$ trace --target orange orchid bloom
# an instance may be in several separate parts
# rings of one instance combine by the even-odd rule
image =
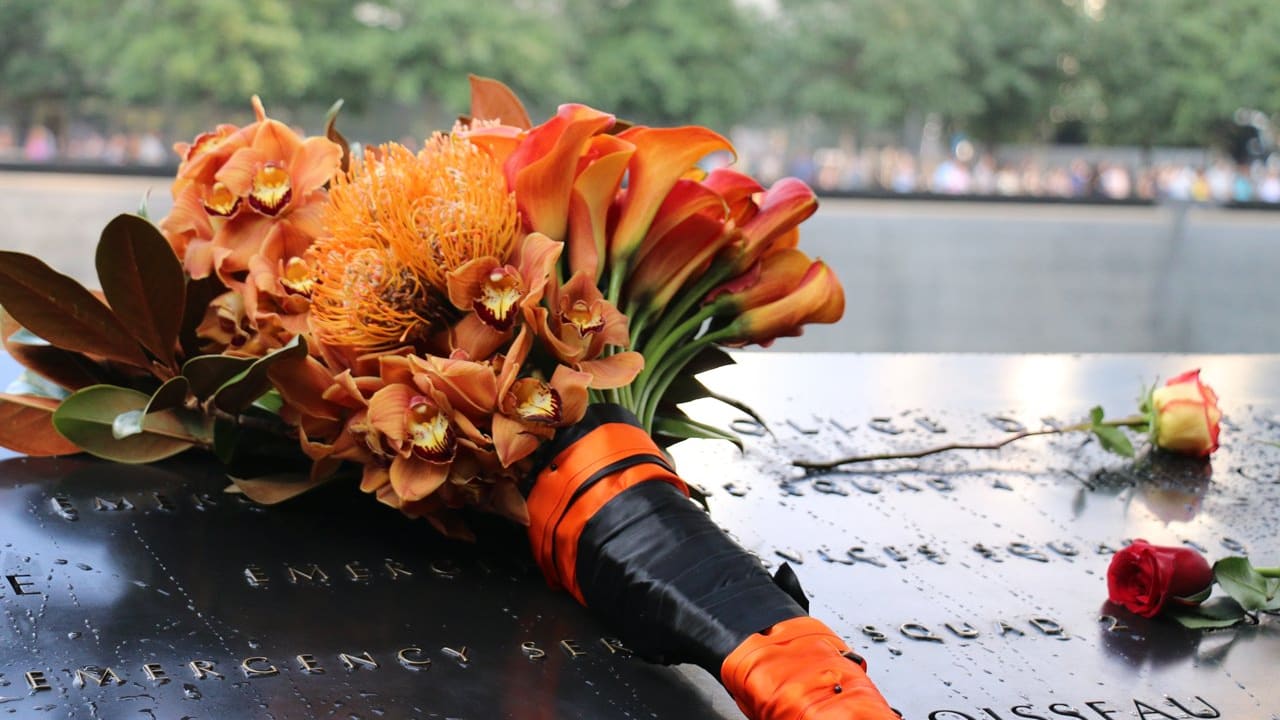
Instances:
[[[515,248],[514,266],[492,256],[477,257],[447,274],[446,281],[449,298],[455,308],[470,312],[452,328],[452,347],[463,351],[470,357],[486,358],[513,336],[513,329],[526,307],[532,307],[541,301],[563,248],[563,243],[555,242],[541,233],[529,233]]]
[[[738,297],[764,303],[746,309],[729,323],[723,332],[730,337],[723,344],[736,347],[754,343],[766,347],[779,337],[801,336],[805,323],[834,323],[842,317],[844,309],[844,297],[842,288],[833,271],[820,260],[809,265],[793,287],[786,280],[794,277],[795,256],[787,255],[768,266],[776,271],[778,283],[763,280],[766,267],[762,266],[762,280],[755,292],[746,290]]]
[[[559,361],[591,375],[590,387],[597,389],[617,388],[630,383],[643,368],[644,358],[633,350],[604,355],[606,346],[625,348],[630,342],[627,317],[606,300],[590,276],[580,271],[548,298],[552,311],[540,305],[529,311],[529,321],[545,345]]]
[[[521,329],[504,361],[498,388],[499,406],[492,420],[494,448],[504,468],[527,457],[545,440],[553,436],[556,428],[566,427],[577,422],[584,416],[588,402],[588,386],[592,378],[589,374],[561,365],[557,366],[549,383],[534,377],[518,377],[532,345],[533,336],[526,327]]]

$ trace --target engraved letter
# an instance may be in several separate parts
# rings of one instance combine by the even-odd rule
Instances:
[[[357,665],[372,669],[376,669],[380,667],[378,663],[374,661],[367,651],[359,655],[354,656],[344,653],[339,653],[339,658],[349,671],[355,670]]]
[[[411,670],[418,671],[428,670],[433,662],[428,658],[422,659],[413,659],[408,655],[412,654],[420,656],[423,652],[420,648],[414,647],[408,647],[400,650],[397,654],[398,661],[405,667]]]
[[[311,674],[321,674],[325,672],[323,668],[318,663],[313,654],[299,654],[296,657],[301,669],[305,672]]]
[[[979,636],[979,631],[967,622],[963,623],[963,629],[957,629],[953,623],[946,623],[945,627],[960,638],[974,638]]]
[[[208,674],[220,679],[225,676],[212,669],[216,663],[206,660],[193,660],[188,664],[196,680],[203,680]]]
[[[64,519],[71,521],[78,520],[78,509],[64,496],[55,496],[50,499],[56,513]]]
[[[395,560],[387,559],[385,562],[385,566],[393,580],[397,579],[401,576],[411,577],[413,573],[401,563]]]
[[[433,574],[441,577],[450,578],[456,577],[459,572],[459,568],[450,561],[446,560],[444,561],[434,561],[430,563],[429,568]]]
[[[1023,636],[1026,634],[1019,629],[1003,621],[998,621],[997,627],[1002,637],[1012,632],[1019,636]]]
[[[886,636],[874,626],[867,625],[862,627],[862,633],[872,640],[874,642],[884,642],[887,640],[887,636]]]
[[[950,710],[934,710],[928,716],[928,720],[976,720],[969,715],[958,711]]]
[[[571,658],[575,658],[587,654],[578,644],[576,640],[570,639],[565,639],[560,642],[561,647]]]
[[[123,680],[109,667],[104,670],[100,670],[95,667],[86,667],[75,670],[74,683],[77,687],[86,687],[90,678],[94,681],[97,687],[101,687],[105,686],[108,680],[112,681],[117,685],[123,684]]]
[[[1117,710],[1098,707],[1105,704],[1105,701],[1086,701],[1085,705],[1100,715],[1105,720],[1109,720],[1110,716],[1114,715],[1120,711]]]
[[[1003,720],[994,710],[988,707],[989,708],[981,708],[992,720]]]
[[[45,676],[43,671],[30,671],[24,674],[30,689],[34,692],[48,690],[53,689]]]
[[[351,580],[357,582],[368,582],[371,577],[371,573],[369,569],[364,567],[357,562],[352,562],[345,565],[344,567]]]
[[[245,566],[244,574],[251,587],[265,587],[270,583],[270,578],[261,567],[255,564],[250,564]]]
[[[264,657],[256,656],[243,659],[241,664],[241,668],[247,678],[272,676],[279,674],[279,670],[274,665],[270,664],[269,659]],[[267,667],[254,667],[250,664],[267,664]]]
[[[328,576],[317,564],[313,563],[300,569],[286,564],[290,582],[296,584],[300,584],[300,578],[312,582],[318,582],[323,584],[327,584],[329,580]]]
[[[628,656],[632,655],[632,651],[623,644],[619,639],[611,637],[602,637],[599,642],[612,654],[621,654],[624,656]]]
[[[943,642],[943,638],[933,634],[928,628],[918,623],[913,622],[900,625],[900,632],[909,638],[916,640],[936,642]]]
[[[176,509],[172,501],[168,496],[158,492],[154,492],[153,497],[155,501],[157,509],[163,512],[171,512]]]
[[[1030,619],[1030,623],[1043,633],[1051,636],[1063,634],[1063,627],[1057,622],[1049,618],[1043,617],[1034,617]]]
[[[1148,720],[1148,718],[1155,717],[1165,718],[1169,720],[1177,720],[1174,716],[1168,714],[1139,700],[1135,699],[1134,704],[1135,708],[1138,712],[1139,720]]]
[[[1031,714],[1028,714],[1024,711],[1028,711],[1034,706],[1028,705],[1019,705],[1011,708],[1012,713],[1017,717],[1021,718],[1025,718],[1029,720],[1049,720],[1043,716]]]
[[[1166,700],[1170,703],[1174,705],[1183,712],[1195,718],[1202,718],[1206,719],[1213,718],[1220,718],[1222,714],[1199,695],[1194,698],[1204,705],[1209,714],[1193,712],[1185,707],[1173,697],[1166,696]]]
[[[21,580],[21,578],[30,578],[31,576],[27,574],[14,574],[5,576],[13,590],[15,595],[40,595],[40,591],[29,591],[25,588],[34,587],[34,583]]]
[[[1073,707],[1064,703],[1054,703],[1049,706],[1049,710],[1055,714],[1066,717],[1072,717],[1081,720],[1090,720],[1082,715]]]
[[[164,684],[169,682],[169,678],[159,663],[147,663],[143,665],[143,671],[147,678],[160,684]]]
[[[119,497],[114,500],[107,499],[95,496],[94,501],[96,511],[114,511],[131,510],[135,508],[125,497]]]
[[[442,647],[442,651],[454,658],[461,664],[467,664],[471,661],[468,656],[468,648],[465,646],[459,649],[455,649],[448,647]]]
[[[1025,542],[1014,542],[1009,544],[1008,548],[1010,552],[1016,556],[1044,563],[1050,562],[1046,555]]]
[[[529,660],[540,660],[546,658],[546,652],[538,647],[534,641],[526,641],[521,644],[522,650]]]

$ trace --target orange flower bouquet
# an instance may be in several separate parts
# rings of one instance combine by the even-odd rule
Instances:
[[[698,161],[733,147],[709,129],[633,127],[589,106],[567,105],[536,127],[511,91],[496,81],[473,77],[472,111],[449,132],[434,134],[417,153],[396,143],[367,148],[356,158],[329,118],[324,136],[302,138],[254,104],[256,120],[243,127],[224,125],[176,149],[181,155],[172,212],[156,224],[141,215],[122,215],[105,227],[96,258],[102,293],[89,291],[30,256],[0,252],[0,331],[6,350],[29,370],[0,399],[0,444],[31,454],[89,453],[120,462],[152,462],[195,447],[215,453],[240,493],[269,504],[359,473],[359,489],[453,537],[469,537],[464,510],[490,511],[527,525],[534,556],[548,579],[612,622],[624,641],[655,661],[699,663],[719,678],[751,718],[897,718],[866,677],[861,661],[828,627],[806,615],[807,602],[788,568],[773,578],[696,507],[661,447],[684,438],[736,438],[684,415],[677,403],[712,395],[692,374],[732,360],[722,349],[798,335],[806,323],[836,321],[843,313],[843,290],[829,267],[797,250],[797,225],[816,210],[815,194],[799,180],[784,179],[768,189],[733,169],[701,170]]]

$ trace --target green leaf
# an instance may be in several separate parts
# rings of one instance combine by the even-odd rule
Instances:
[[[1132,443],[1124,433],[1117,427],[1101,425],[1095,425],[1090,429],[1098,438],[1102,447],[1106,450],[1125,457],[1132,458],[1135,454]]]
[[[229,380],[253,365],[253,358],[240,358],[221,355],[204,355],[190,359],[183,365],[181,373],[189,382],[190,390],[197,398],[205,399],[210,396]]]
[[[173,411],[164,411],[147,415],[138,420],[137,432],[133,431],[134,413],[141,417],[150,399],[148,395],[134,390],[110,385],[97,385],[80,390],[64,400],[53,414],[52,423],[59,433],[80,448],[96,456],[115,461],[130,463],[148,463],[174,455],[196,444],[200,440],[190,433]],[[117,420],[122,415],[127,416],[120,420],[117,428]],[[124,434],[117,438],[117,431]]]
[[[1104,418],[1104,409],[1100,406],[1094,406],[1089,412],[1091,425],[1095,427],[1099,426],[1102,422]]]
[[[1163,615],[1190,629],[1207,629],[1229,627],[1243,621],[1246,612],[1240,605],[1230,598],[1220,598],[1211,602],[1196,606],[1165,605]]]
[[[150,219],[148,207],[151,193],[151,188],[148,188],[143,194],[139,202],[139,207],[137,213],[138,217],[148,220]]]
[[[0,304],[21,325],[59,348],[97,355],[143,369],[150,369],[150,364],[142,349],[111,309],[73,279],[55,271],[37,258],[17,252],[0,251]]]
[[[1257,572],[1247,558],[1237,556],[1222,559],[1216,562],[1213,567],[1214,577],[1226,593],[1248,611],[1269,610],[1280,610],[1280,578],[1268,578]]]
[[[325,126],[325,137],[340,146],[342,153],[340,163],[341,171],[348,172],[350,163],[350,149],[348,141],[336,127],[337,117],[344,104],[343,99],[337,99],[326,113]]]
[[[278,415],[283,406],[284,402],[282,397],[276,389],[272,388],[260,397],[253,403],[253,407],[255,407],[273,414]]]
[[[16,394],[0,394],[0,446],[31,456],[43,456],[72,454],[79,452],[79,448],[58,433],[52,423],[52,416],[59,403],[56,399]]]
[[[116,315],[129,329],[133,337],[167,366],[174,367],[176,345],[182,321],[185,297],[185,278],[182,266],[166,239],[150,222],[136,215],[122,214],[113,219],[103,230],[96,252],[95,263],[104,294]]]
[[[724,440],[732,443],[741,451],[745,449],[742,440],[736,434],[686,418],[661,416],[654,419],[653,429],[654,435],[663,435],[681,440],[695,438]]]
[[[134,436],[143,432],[143,427],[142,422],[145,414],[143,409],[119,413],[112,421],[112,435],[115,439],[119,440]]]
[[[296,336],[289,344],[258,359],[247,368],[224,382],[213,395],[213,401],[216,407],[229,413],[238,413],[249,407],[272,387],[267,373],[272,364],[288,359],[305,357],[307,350],[306,341],[300,336]]]

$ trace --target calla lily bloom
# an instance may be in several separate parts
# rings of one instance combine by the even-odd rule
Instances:
[[[755,212],[749,213],[750,217],[737,223],[742,231],[741,240],[728,249],[726,259],[737,272],[745,272],[758,259],[772,250],[795,246],[798,237],[797,226],[817,211],[817,199],[812,189],[802,181],[794,178],[784,178],[776,183],[764,193]]]
[[[711,293],[707,301],[717,301],[728,311],[724,314],[740,314],[751,309],[758,308],[783,298],[800,286],[815,263],[801,251],[790,248],[767,255],[747,273],[732,280]]]
[[[844,297],[842,288],[833,271],[823,261],[816,261],[809,266],[795,287],[776,299],[746,310],[727,325],[724,332],[730,337],[724,343],[736,347],[754,343],[766,347],[779,337],[801,336],[805,323],[834,323],[842,317],[844,309]]]

